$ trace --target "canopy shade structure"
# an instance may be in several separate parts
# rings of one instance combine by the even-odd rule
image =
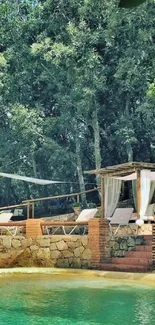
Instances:
[[[121,184],[120,182],[125,181],[132,181],[133,189],[135,186],[135,193],[137,213],[138,218],[142,218],[144,216],[148,206],[151,202],[151,197],[152,199],[155,189],[155,163],[135,162],[131,162],[127,163],[117,165],[110,166],[96,170],[85,171],[86,174],[93,174],[101,176],[101,217],[108,217],[112,215],[117,205],[119,199]]]
[[[136,162],[127,162],[129,163],[117,164],[119,165],[110,166],[99,169],[87,171],[85,171],[85,174],[94,174],[103,176],[118,176],[116,175],[126,176],[130,174],[135,172],[137,170],[148,169],[154,171],[155,171],[155,163]]]
[[[34,178],[30,177],[22,176],[15,174],[0,173],[0,176],[3,177],[19,180],[28,182],[40,185],[46,185],[55,184],[59,184],[66,183],[61,181],[56,181],[41,179]]]

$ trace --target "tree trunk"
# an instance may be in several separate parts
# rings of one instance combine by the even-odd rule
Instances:
[[[85,191],[85,187],[83,175],[82,165],[81,156],[80,139],[79,135],[78,128],[77,129],[75,141],[76,151],[77,167],[78,177],[79,179],[80,191],[83,192]],[[81,196],[81,199],[83,207],[86,207],[87,205],[86,195],[84,192]]]
[[[128,162],[132,162],[133,160],[133,151],[131,142],[128,142],[126,145],[126,149],[128,160]],[[126,100],[125,113],[125,117],[127,121],[131,121],[131,117],[129,111],[129,105],[130,101],[129,99],[129,95],[128,95]]]
[[[28,182],[24,182],[23,180],[23,185],[25,189],[26,193],[26,199],[31,199],[32,198],[30,189],[29,184]]]
[[[35,178],[38,178],[37,167],[35,156],[35,154],[33,151],[31,155],[32,160],[32,164],[33,172]],[[44,188],[42,188],[42,186],[36,184],[36,190],[38,193],[39,197],[45,196],[44,193]]]
[[[133,152],[132,145],[129,143],[127,146],[127,150],[128,162],[133,162]]]
[[[36,165],[35,156],[33,152],[31,156],[32,156],[32,164],[34,176],[35,178],[39,177],[37,175],[37,166]]]
[[[96,169],[100,169],[101,167],[101,161],[100,144],[100,129],[98,119],[97,110],[98,109],[94,108],[92,119],[92,125],[94,133],[94,147],[95,161],[95,165]],[[98,186],[99,186],[101,182],[100,177],[99,175],[96,175],[96,181]]]

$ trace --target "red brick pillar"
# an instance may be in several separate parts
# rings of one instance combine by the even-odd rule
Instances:
[[[95,268],[99,267],[101,263],[105,263],[110,261],[110,256],[109,237],[109,222],[105,220],[107,219],[101,218],[94,218],[90,220],[89,219],[88,228],[88,247],[91,251],[92,252],[91,263],[92,267]]]
[[[26,237],[36,237],[44,235],[42,233],[41,222],[43,222],[43,220],[39,219],[27,219],[26,222]]]

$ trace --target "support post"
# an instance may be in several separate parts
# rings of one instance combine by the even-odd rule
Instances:
[[[105,218],[105,196],[104,183],[104,179],[105,178],[101,177],[101,218]]]
[[[140,214],[141,200],[141,172],[139,168],[136,172],[137,172],[137,179],[136,186],[137,202],[137,218],[140,218]]]
[[[32,217],[34,220],[34,201],[32,204]]]
[[[30,217],[30,202],[27,202],[27,219],[31,218]]]

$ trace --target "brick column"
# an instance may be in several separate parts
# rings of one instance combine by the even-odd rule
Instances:
[[[43,222],[43,220],[39,219],[27,219],[26,222],[26,237],[36,237],[44,235],[42,233],[41,222]]]
[[[155,224],[152,224],[152,267],[154,271],[155,269]]]
[[[94,269],[99,267],[101,263],[105,263],[110,261],[110,256],[109,237],[109,222],[105,220],[107,219],[101,218],[94,218],[90,220],[89,219],[88,228],[88,247],[91,251],[92,252],[91,265]]]

